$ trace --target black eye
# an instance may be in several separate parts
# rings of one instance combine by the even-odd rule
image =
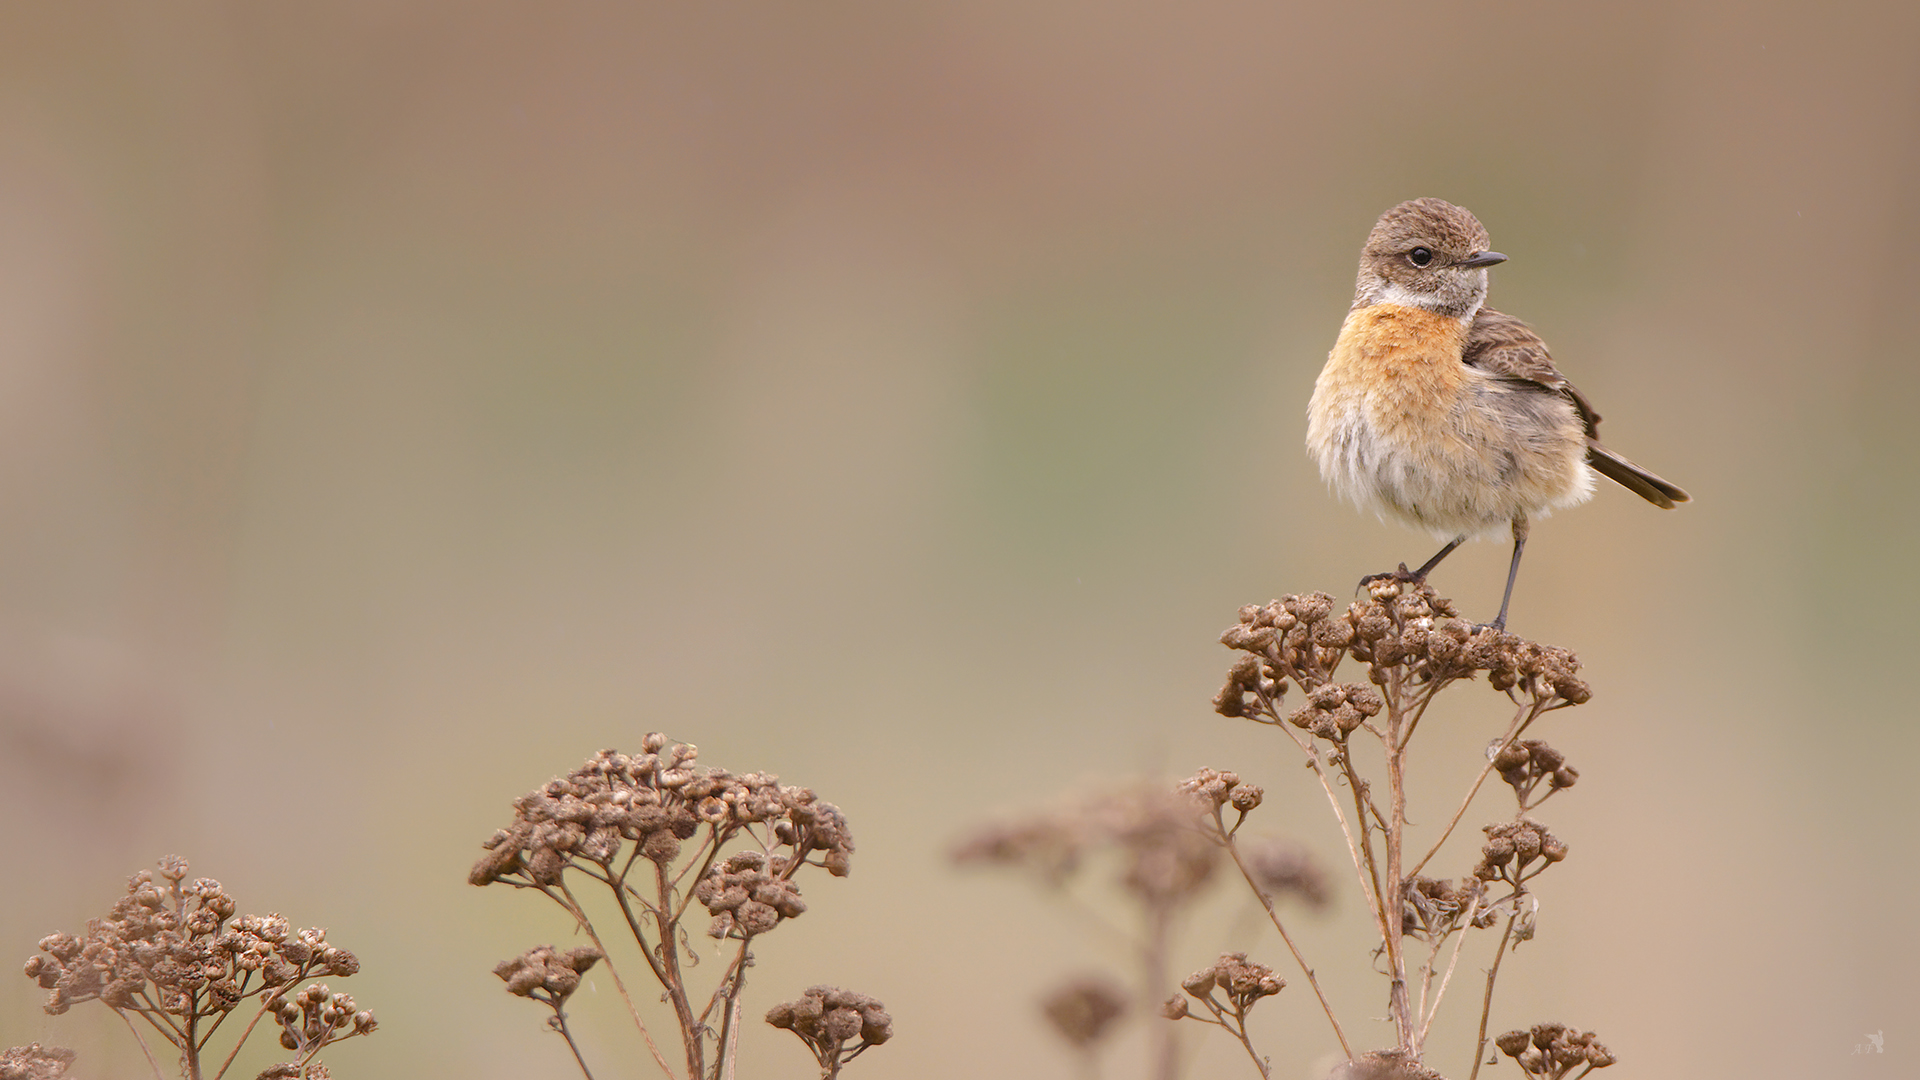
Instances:
[[[1427,248],[1423,246],[1412,248],[1407,254],[1408,260],[1418,267],[1425,267],[1432,261],[1433,253]]]

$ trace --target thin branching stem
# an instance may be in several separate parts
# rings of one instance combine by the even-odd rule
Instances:
[[[1262,693],[1259,699],[1262,709],[1272,720],[1272,725],[1282,731],[1302,752],[1320,784],[1329,802],[1331,810],[1342,832],[1361,890],[1377,925],[1384,925],[1384,912],[1376,882],[1370,879],[1351,825],[1347,819],[1318,750],[1309,739],[1298,734],[1279,717],[1274,701]]]
[[[261,1000],[259,1007],[241,1035],[221,1064],[213,1080],[222,1080],[240,1049],[247,1041],[260,1020],[264,1016],[275,999],[275,995],[264,995]]]
[[[564,897],[562,904],[573,916],[599,951],[620,996],[627,1007],[631,1017],[655,1061],[670,1080],[679,1080],[677,1075],[653,1039],[613,961],[612,957],[591,921],[568,887],[562,881],[559,896],[548,890],[548,895],[558,900]],[[641,941],[644,953],[646,944]],[[698,1080],[697,1075],[688,1080]]]
[[[1403,673],[1396,668],[1385,689],[1389,739],[1386,748],[1386,770],[1389,789],[1390,817],[1386,838],[1387,870],[1383,938],[1390,972],[1389,1009],[1396,1028],[1400,1048],[1410,1054],[1414,1053],[1414,1021],[1409,1003],[1402,935],[1405,898],[1403,867],[1404,827],[1406,815],[1406,794],[1404,784],[1405,749],[1403,735],[1406,718],[1402,710]]]
[[[1473,1066],[1468,1080],[1476,1080],[1485,1053],[1486,1037],[1494,988],[1501,961],[1507,950],[1507,946],[1520,913],[1518,900],[1514,900],[1514,908],[1507,921],[1492,964],[1488,972],[1483,999],[1483,1006],[1480,1018]]]
[[[1434,844],[1412,869],[1411,873],[1417,874],[1439,851],[1463,818],[1473,799],[1493,769],[1493,762],[1500,752],[1511,746],[1546,709],[1542,702],[1536,701],[1530,706],[1521,706],[1506,734],[1487,756],[1487,760],[1444,830]]]
[[[1459,921],[1457,935],[1447,968],[1439,987],[1433,998],[1431,1006],[1422,1023],[1418,1041],[1419,1046],[1423,1048],[1430,1028],[1448,988],[1468,933],[1479,910],[1479,896],[1475,895],[1470,902],[1466,911]]]
[[[694,1016],[687,995],[680,965],[680,944],[677,933],[679,917],[685,909],[674,908],[675,888],[665,866],[657,861],[654,865],[658,902],[657,910],[664,916],[660,919],[661,939],[658,946],[659,967],[666,969],[662,982],[666,997],[675,1014],[682,1032],[690,1080],[698,1080],[705,1076],[702,1028]]]
[[[1233,837],[1222,828],[1222,836],[1230,856],[1266,912],[1270,921],[1290,951],[1315,994],[1332,1027],[1343,1052],[1349,1061],[1354,1060],[1354,1054],[1335,1013],[1319,983],[1312,967],[1308,965],[1299,949],[1282,923],[1270,896],[1258,886],[1249,868],[1245,863]],[[1213,812],[1216,828],[1225,826],[1217,806]]]
[[[578,1045],[571,1032],[564,1010],[555,1002],[554,1007],[555,1029],[562,1035],[581,1070],[585,1080],[593,1080],[591,1072]]]
[[[152,1070],[156,1080],[161,1080],[162,1075],[160,1067],[144,1037],[127,1016],[125,1010],[119,1009],[114,1009],[115,1014],[120,1017],[126,1025],[140,1047]]]

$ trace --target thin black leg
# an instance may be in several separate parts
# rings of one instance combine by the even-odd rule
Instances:
[[[1362,578],[1358,587],[1360,591],[1364,591],[1375,582],[1389,579],[1411,583],[1423,582],[1429,573],[1447,556],[1464,543],[1467,537],[1463,535],[1452,540],[1417,570],[1409,571],[1405,563],[1401,563],[1396,571],[1372,574]]]
[[[1515,520],[1513,524],[1514,546],[1510,568],[1502,603],[1498,616],[1490,625],[1497,630],[1504,630],[1508,609],[1524,546],[1530,530],[1527,520],[1523,517]]]
[[[1447,556],[1465,542],[1466,536],[1459,536],[1446,545],[1417,570],[1413,572],[1411,580],[1416,581],[1423,581],[1429,573]]]

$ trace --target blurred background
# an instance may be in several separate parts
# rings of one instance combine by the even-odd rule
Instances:
[[[844,808],[860,845],[851,879],[803,881],[811,910],[760,947],[747,1015],[824,981],[886,1001],[898,1036],[849,1068],[863,1077],[1056,1076],[1071,1068],[1033,1003],[1066,975],[1130,963],[1070,909],[1011,877],[951,868],[947,853],[968,829],[1116,781],[1230,767],[1271,792],[1260,827],[1296,836],[1329,859],[1333,906],[1294,914],[1303,943],[1363,1046],[1390,1039],[1356,896],[1321,796],[1277,734],[1211,714],[1237,607],[1426,558],[1433,542],[1334,501],[1302,451],[1305,401],[1350,300],[1357,249],[1382,209],[1427,194],[1474,209],[1511,262],[1493,272],[1492,303],[1531,321],[1602,414],[1609,443],[1692,491],[1693,505],[1658,513],[1618,488],[1534,528],[1511,627],[1580,652],[1596,698],[1546,726],[1584,778],[1540,812],[1574,854],[1542,882],[1541,933],[1504,968],[1494,1031],[1557,1019],[1597,1031],[1636,1076],[1911,1076],[1919,1055],[1912,676],[1919,369],[1912,335],[1920,192],[1920,10],[1908,3],[991,3],[177,2],[30,2],[0,8],[0,847],[0,955],[105,913],[130,873],[176,851],[252,909],[323,927],[364,962],[349,989],[384,1027],[328,1055],[336,1076],[573,1076],[563,1045],[488,970],[531,944],[574,941],[557,909],[464,876],[517,794],[652,729],[699,745],[706,765],[775,772]],[[77,1046],[82,1076],[143,1075],[130,1039],[97,1005],[50,1019],[29,979],[0,978],[0,1042]],[[1430,740],[1435,779],[1414,810],[1439,820],[1506,709],[1484,686],[1464,686]],[[1332,1042],[1302,980],[1256,1017],[1277,1077],[1317,1076]],[[1187,924],[1173,965],[1182,973],[1243,948],[1291,975],[1278,943],[1226,897]],[[1496,608],[1508,550],[1485,542],[1452,557],[1434,583],[1481,620]],[[576,999],[606,1076],[656,1076],[598,988]],[[1484,957],[1469,956],[1429,1064],[1465,1076]],[[812,1076],[798,1045],[755,1023],[741,1075]],[[1195,1038],[1193,1073],[1252,1075],[1235,1044]],[[1139,1075],[1122,1048],[1107,1075]]]

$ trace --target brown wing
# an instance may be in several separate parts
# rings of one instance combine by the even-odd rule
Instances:
[[[1600,418],[1583,395],[1558,372],[1543,341],[1521,320],[1484,307],[1477,314],[1469,330],[1463,358],[1466,363],[1506,380],[1536,386],[1544,391],[1560,394],[1572,403],[1587,429],[1588,462],[1598,471],[1659,507],[1671,509],[1678,503],[1690,501],[1690,496],[1683,490],[1602,445],[1596,436]]]

